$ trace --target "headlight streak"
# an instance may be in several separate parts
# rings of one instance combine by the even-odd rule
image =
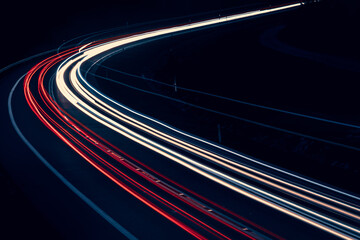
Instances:
[[[253,186],[196,161],[145,137],[131,130],[118,122],[124,122],[167,142],[210,161],[216,163],[224,168],[271,186],[280,190],[352,218],[359,220],[359,216],[350,212],[295,191],[278,184],[282,184],[357,212],[360,211],[358,207],[316,192],[266,173],[249,167],[160,131],[141,122],[113,108],[89,92],[86,87],[92,88],[81,75],[80,68],[83,63],[98,55],[124,45],[149,38],[175,33],[240,19],[297,7],[303,3],[299,3],[275,8],[262,10],[194,23],[137,34],[116,40],[90,43],[75,50],[72,57],[70,57],[59,66],[56,75],[56,84],[62,95],[78,109],[85,114],[100,123],[130,139],[224,186],[250,198],[337,236],[345,239],[349,239],[360,234],[359,230],[351,226],[338,221]],[[117,184],[144,203],[197,238],[202,240],[203,236],[171,216],[118,179],[119,176],[123,178],[135,187],[143,190],[163,204],[178,211],[186,218],[220,238],[227,238],[217,231],[128,177],[83,144],[47,114],[36,101],[30,90],[29,83],[35,72],[44,67],[41,71],[38,84],[40,95],[46,106],[65,124],[109,156],[117,158],[114,151],[100,145],[92,139],[78,126],[67,118],[59,108],[46,93],[42,83],[48,68],[53,67],[58,58],[53,63],[50,59],[47,65],[36,65],[33,71],[28,74],[24,86],[25,95],[28,102],[34,112],[44,124],[87,161]],[[238,226],[221,215],[211,214],[212,210],[199,207],[202,203],[191,204],[187,202],[191,206],[250,238],[254,238],[244,231],[240,230]],[[152,181],[155,185],[179,199],[184,200],[182,195],[171,193],[172,189],[160,182]],[[70,82],[72,86],[85,102],[79,98],[66,84],[65,77],[67,71],[70,72]],[[145,171],[135,167],[135,173],[143,177],[147,175]],[[131,164],[121,159],[123,165],[128,164],[130,170]],[[94,159],[103,164],[95,163]],[[271,183],[270,180],[280,183]]]

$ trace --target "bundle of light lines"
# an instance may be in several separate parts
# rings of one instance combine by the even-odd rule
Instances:
[[[35,71],[39,71],[40,67],[53,66],[61,62],[57,70],[55,80],[57,88],[65,99],[84,114],[106,127],[125,137],[202,176],[244,196],[343,239],[352,239],[360,237],[360,230],[351,223],[360,221],[360,207],[338,197],[333,197],[332,193],[356,201],[360,200],[357,196],[352,195],[272,166],[224,147],[182,131],[130,108],[105,95],[88,83],[81,70],[86,63],[97,62],[117,52],[126,47],[146,41],[151,41],[176,34],[181,34],[194,30],[202,29],[230,22],[296,8],[304,4],[300,2],[287,5],[222,17],[188,24],[149,31],[113,40],[100,41],[87,44],[64,52],[55,57],[49,62],[43,62],[36,66],[34,71],[29,73],[25,82],[25,94],[29,104],[40,119],[61,138],[96,168],[147,205],[197,238],[202,239],[202,236],[145,199],[117,180],[112,174],[90,159],[86,153],[86,148],[81,149],[66,139],[72,137],[45,113],[39,108],[33,98],[29,85]],[[47,105],[53,108],[53,114],[60,118],[70,128],[76,131],[110,156],[120,161],[127,161],[109,146],[103,145],[80,129],[70,117],[62,113],[51,98],[43,91],[41,97],[48,101]],[[260,238],[266,236],[243,227],[233,219],[222,215],[212,208],[200,207],[201,203],[193,207],[207,214],[211,217],[251,238]],[[238,174],[275,190],[270,191],[248,183],[235,177]],[[223,237],[220,232],[202,223],[184,211],[183,215],[201,224],[216,236]],[[180,153],[184,151],[207,161],[210,165]],[[240,158],[259,166],[259,168],[253,168],[236,160]],[[295,202],[275,192],[284,193],[301,200]],[[178,191],[172,187],[164,184],[163,188],[170,192]],[[314,205],[323,211],[313,209],[307,205],[301,204],[301,201]],[[150,179],[152,175],[143,170],[142,174]],[[341,216],[341,219],[327,215],[328,211],[337,216]],[[154,184],[159,184],[160,180],[153,177]],[[212,164],[218,165],[220,169],[215,169]],[[311,189],[308,185],[315,186],[317,190]],[[230,175],[225,172],[230,171],[235,175]],[[169,207],[178,208],[169,203]],[[142,168],[136,167],[137,172]],[[350,219],[349,223],[343,219]],[[47,69],[41,74],[46,74]],[[168,145],[175,146],[171,149]],[[306,183],[307,187],[300,183]],[[179,198],[184,195],[179,194]]]

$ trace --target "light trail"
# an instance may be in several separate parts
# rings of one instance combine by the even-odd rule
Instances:
[[[195,199],[187,200],[186,196],[178,194],[179,190],[153,177],[147,172],[121,157],[110,147],[93,137],[82,127],[70,120],[71,116],[67,116],[61,108],[53,101],[44,88],[43,82],[48,70],[56,65],[62,58],[67,57],[57,69],[56,78],[56,85],[61,94],[80,111],[104,126],[149,149],[197,173],[206,178],[249,198],[343,239],[350,239],[360,236],[360,230],[350,224],[329,216],[326,211],[335,213],[359,221],[359,206],[337,199],[326,193],[319,192],[279,177],[264,170],[259,170],[237,162],[236,158],[239,154],[207,141],[194,137],[179,130],[174,131],[181,135],[190,137],[196,142],[190,142],[180,138],[174,134],[164,132],[133,117],[125,112],[113,107],[108,103],[120,104],[102,94],[88,84],[81,74],[81,65],[100,55],[137,42],[186,32],[195,29],[200,29],[234,21],[295,8],[304,4],[300,2],[292,4],[239,14],[203,21],[145,32],[124,37],[90,43],[46,60],[34,67],[26,77],[24,87],[25,96],[31,108],[40,120],[53,132],[88,162],[127,192],[196,238],[201,239],[205,238],[202,234],[190,227],[180,219],[172,216],[165,209],[171,209],[179,213],[187,222],[191,222],[214,236],[227,239],[228,237],[164,197],[159,195],[131,177],[103,158],[96,152],[80,141],[79,136],[86,140],[89,144],[116,160],[131,171],[165,192],[178,199],[192,208],[253,240],[257,233],[250,233],[242,229],[240,225],[223,215],[205,206]],[[277,194],[241,180],[232,175],[226,173],[222,170],[230,170],[240,176],[245,176],[275,190],[280,191],[306,202],[321,206],[326,212],[322,213],[291,200],[281,197]],[[31,91],[30,82],[39,71],[38,88],[42,103],[38,102]],[[225,157],[218,153],[208,150],[208,146],[214,146],[218,149],[234,154],[234,159]],[[163,142],[192,154],[195,158],[189,157],[161,143]],[[195,159],[199,157],[217,165],[220,169],[207,165]],[[145,133],[154,137],[162,142],[150,139],[140,133]],[[256,162],[257,160],[240,155],[242,159]],[[298,179],[302,178],[282,170],[287,175]],[[318,186],[322,185],[306,179],[304,181],[313,183]],[[338,191],[337,192],[356,198],[358,197]],[[136,131],[129,128],[124,125],[135,127]],[[71,84],[67,85],[67,78]],[[41,107],[45,103],[46,109]],[[143,116],[139,112],[135,115]],[[273,166],[268,168],[274,171]],[[145,197],[140,192],[146,193]],[[74,132],[79,135],[75,137]],[[328,187],[327,189],[337,191]]]

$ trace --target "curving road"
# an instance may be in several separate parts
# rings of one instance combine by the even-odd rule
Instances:
[[[187,239],[191,237],[201,239],[282,239],[299,237],[355,239],[360,237],[358,226],[360,219],[359,197],[352,194],[274,166],[231,149],[188,133],[135,110],[102,93],[89,79],[91,72],[105,60],[122,53],[125,49],[161,39],[247,19],[298,8],[302,6],[301,2],[202,21],[158,29],[95,41],[69,48],[56,54],[44,53],[48,57],[34,65],[24,75],[18,74],[16,83],[11,88],[7,101],[7,108],[13,130],[33,154],[20,161],[23,165],[19,171],[13,161],[8,160],[7,167],[19,172],[29,170],[35,174],[35,182],[45,178],[48,183],[36,190],[39,197],[42,191],[49,191],[48,197],[38,202],[39,208],[49,207],[48,215],[53,225],[60,226],[65,237],[75,238],[77,232],[81,237],[94,238],[102,237],[109,238],[120,237],[130,239]],[[26,174],[20,178],[24,183],[29,180]],[[19,139],[11,139],[15,144],[19,146]],[[68,222],[68,216],[75,217]],[[39,163],[32,165],[36,158]]]

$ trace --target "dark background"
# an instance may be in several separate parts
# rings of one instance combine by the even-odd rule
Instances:
[[[2,4],[0,17],[1,27],[0,68],[30,55],[57,47],[64,41],[83,34],[105,29],[141,22],[209,11],[219,11],[228,8],[258,3],[262,3],[266,5],[277,4],[290,1],[282,0],[213,0],[182,1],[168,0],[121,0],[115,1],[111,0],[93,1],[71,1],[67,0],[62,2],[52,1],[8,1]],[[342,28],[352,22],[359,20],[359,0],[323,0],[320,5],[316,21],[329,22],[328,28],[335,23]],[[357,31],[350,28],[349,31]]]

